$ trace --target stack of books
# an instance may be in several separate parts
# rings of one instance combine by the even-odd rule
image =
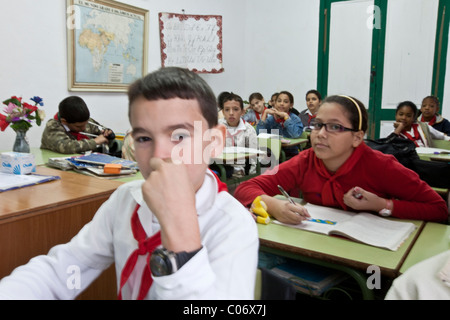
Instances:
[[[50,158],[47,163],[48,166],[64,170],[72,170],[87,174],[101,177],[110,178],[119,177],[136,174],[139,169],[136,162],[100,153],[90,153],[92,154],[70,157],[66,157]],[[120,164],[122,168],[119,173],[106,173],[103,167],[107,164]]]

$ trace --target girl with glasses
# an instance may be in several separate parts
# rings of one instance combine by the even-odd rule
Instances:
[[[233,195],[248,208],[258,195],[266,203],[268,213],[281,222],[293,224],[298,224],[309,217],[307,210],[300,205],[272,197],[279,194],[278,184],[294,197],[298,197],[301,190],[304,200],[313,204],[340,208],[345,210],[371,212],[385,216],[391,216],[404,219],[414,219],[440,222],[447,219],[448,213],[446,204],[442,197],[438,194],[414,172],[406,168],[393,157],[372,149],[364,143],[364,137],[368,124],[368,114],[363,104],[356,99],[348,96],[330,96],[324,100],[314,120],[310,125],[311,131],[311,147],[288,161],[282,163],[274,170],[252,179],[240,184]]]

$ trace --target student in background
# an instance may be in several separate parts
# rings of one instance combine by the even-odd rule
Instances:
[[[73,154],[91,151],[96,151],[103,152],[102,146],[106,146],[111,149],[118,145],[114,142],[115,136],[113,131],[109,129],[105,129],[97,122],[90,118],[90,112],[85,102],[82,98],[75,96],[71,96],[61,101],[58,108],[58,113],[51,119],[47,123],[42,135],[41,144],[41,149],[46,149],[65,154]]]
[[[252,93],[249,97],[249,107],[243,118],[246,122],[251,124],[252,126],[256,126],[257,124],[260,120],[264,111],[267,109],[265,105],[264,99],[261,93],[255,92],[256,93]]]
[[[301,119],[291,112],[294,102],[294,97],[289,91],[283,91],[278,94],[275,106],[274,108],[265,110],[261,119],[256,128],[258,135],[262,130],[266,130],[267,133],[277,133],[285,138],[299,138],[303,132],[303,125]],[[284,149],[287,159],[299,153],[297,147],[286,147]]]
[[[218,119],[222,119],[224,118],[223,109],[223,101],[224,97],[228,95],[230,93],[228,92],[222,92],[218,95],[217,99],[218,113]]]
[[[427,123],[435,129],[442,132],[448,136],[450,136],[450,121],[442,117],[439,113],[439,101],[437,97],[432,96],[428,96],[423,99],[422,104],[420,110],[419,121]]]
[[[418,110],[416,105],[410,101],[406,101],[399,103],[396,110],[393,135],[394,134],[400,137],[413,141],[417,147],[432,147],[432,139],[443,140],[450,140],[450,137],[432,127],[426,123],[416,121]]]
[[[272,94],[271,98],[268,103],[268,107],[269,109],[274,107],[276,102],[276,99],[279,93],[277,92],[276,92]]]
[[[135,153],[134,142],[131,131],[129,132],[127,132],[123,140],[122,151],[122,158],[126,159],[127,160],[136,161]]]
[[[322,101],[322,98],[320,93],[316,90],[309,90],[306,94],[306,99],[307,109],[304,110],[300,112],[299,116],[302,121],[304,128],[308,127],[311,120],[311,119],[315,118],[316,115]]]
[[[298,189],[302,192],[303,199],[312,204],[340,208],[346,210],[372,212],[384,216],[431,221],[446,221],[448,214],[447,205],[441,196],[436,193],[426,182],[422,181],[416,173],[406,168],[393,157],[372,149],[364,143],[364,137],[368,124],[368,114],[363,104],[355,98],[344,96],[330,96],[324,100],[311,126],[311,140],[312,148],[305,150],[295,157],[280,164],[273,175],[269,172],[242,183],[237,187],[234,196],[245,206],[249,207],[258,195],[268,206],[267,212],[279,221],[290,224],[299,224],[310,216],[304,206],[291,204],[287,201],[272,197],[280,193],[277,186],[281,185],[291,195],[298,197]]]
[[[129,116],[134,139],[137,162],[145,180],[130,182],[119,187],[97,212],[92,220],[69,243],[54,247],[47,256],[40,256],[33,259],[26,265],[18,268],[0,282],[0,299],[73,299],[84,290],[107,268],[114,263],[117,274],[119,298],[128,299],[159,299],[176,300],[223,299],[244,300],[253,299],[255,283],[258,249],[258,238],[256,228],[246,209],[226,191],[226,187],[208,168],[209,159],[222,151],[224,140],[225,128],[217,123],[217,103],[213,91],[199,75],[181,68],[166,67],[152,73],[129,86]],[[66,272],[70,266],[76,266],[80,272],[80,289],[73,289],[67,285],[74,274]]]
[[[255,129],[246,121],[242,117],[244,113],[244,107],[242,98],[240,96],[233,93],[228,93],[228,95],[224,95],[222,102],[223,106],[224,119],[220,119],[219,122],[225,126],[227,130],[226,135],[226,147],[243,147],[257,149],[257,138]],[[227,172],[227,177],[235,176],[240,177],[246,174],[245,166],[245,162],[243,159],[242,163],[224,166],[230,168]],[[256,173],[256,159],[252,158],[249,161],[250,167],[248,173],[252,174]]]

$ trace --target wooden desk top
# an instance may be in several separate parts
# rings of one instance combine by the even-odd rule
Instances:
[[[315,259],[325,262],[334,264],[335,263],[366,271],[367,267],[371,265],[375,265],[379,266],[383,274],[392,277],[397,276],[400,268],[422,228],[425,223],[421,221],[407,220],[416,224],[417,228],[401,246],[397,251],[392,251],[363,244],[344,238],[325,235],[303,230],[296,229],[271,223],[267,225],[258,224],[258,232],[261,246]]]
[[[44,167],[37,167],[37,174],[59,176],[61,179],[23,188],[7,191],[0,193],[0,224],[8,222],[12,219],[16,219],[25,214],[31,214],[39,210],[50,210],[53,208],[60,208],[66,205],[93,199],[111,194],[116,188],[120,186],[123,182],[99,179],[72,172],[68,172]]]

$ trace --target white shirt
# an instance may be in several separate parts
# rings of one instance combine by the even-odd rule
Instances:
[[[59,245],[51,249],[48,255],[35,257],[26,265],[16,268],[10,276],[3,278],[0,282],[0,299],[73,299],[79,294],[109,266],[115,262],[118,289],[122,270],[131,253],[138,247],[132,234],[130,220],[137,203],[141,205],[138,214],[148,237],[160,230],[158,222],[143,200],[141,189],[142,181],[135,181],[120,186],[101,207],[90,222],[67,244]],[[196,204],[203,248],[179,270],[171,275],[155,278],[146,299],[253,299],[258,253],[258,237],[255,223],[246,209],[227,192],[217,193],[218,187],[216,178],[208,170],[203,184],[196,195]],[[146,256],[141,256],[138,260],[133,272],[122,291],[123,299],[135,299],[140,285],[140,277]],[[79,282],[80,288],[74,288],[74,270],[80,270]]]
[[[450,288],[449,284],[443,281],[443,276],[444,270],[450,270],[450,249],[444,252],[418,263],[410,268],[403,274],[399,277],[395,279],[386,296],[386,300],[450,300]]]

